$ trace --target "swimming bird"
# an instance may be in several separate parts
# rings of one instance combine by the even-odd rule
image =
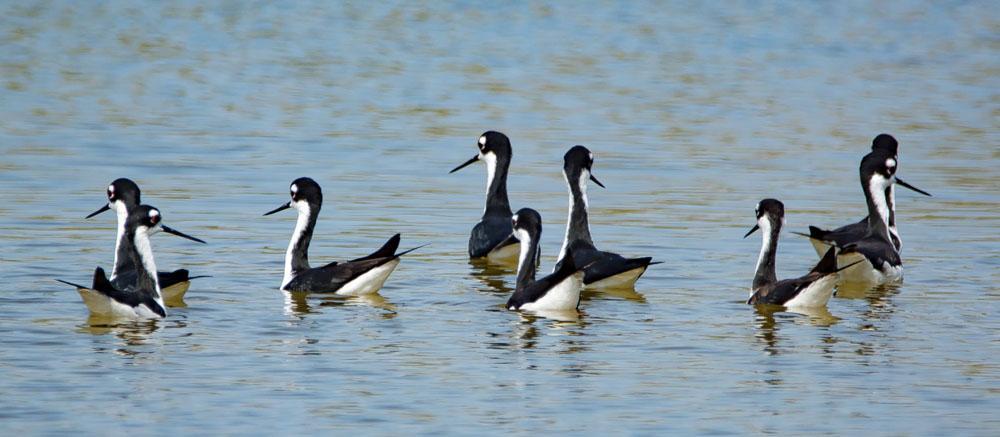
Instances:
[[[813,226],[809,226],[809,234],[796,232],[795,233],[809,238],[817,253],[822,256],[831,245],[842,246],[861,239],[868,233],[868,216],[859,221],[831,230],[826,230]],[[888,222],[890,238],[897,251],[901,250],[901,239],[896,224],[895,203],[895,186],[891,185],[884,193],[889,210]],[[872,141],[871,151],[882,150],[888,152],[898,161],[898,141],[890,135],[884,133],[879,135]],[[897,177],[895,181],[897,184],[924,195],[931,196],[931,194],[903,181]]]
[[[87,216],[88,219],[109,210],[113,210],[117,215],[117,232],[114,259],[110,280],[114,286],[123,289],[135,284],[137,277],[137,271],[136,266],[128,255],[131,251],[131,241],[125,236],[125,224],[131,211],[141,204],[141,191],[135,182],[127,178],[120,178],[113,181],[108,187],[106,192],[108,201],[101,208]],[[164,299],[168,302],[176,302],[182,299],[190,285],[190,280],[208,276],[190,276],[189,271],[185,269],[179,269],[174,271],[165,271],[157,272],[158,280],[161,285]],[[184,238],[205,244],[203,240],[185,235]],[[163,226],[163,230],[168,233],[173,233],[171,228]]]
[[[509,166],[512,158],[512,150],[508,137],[502,133],[489,130],[480,136],[478,142],[479,154],[448,172],[453,173],[477,161],[484,161],[487,170],[486,193],[486,206],[480,222],[475,225],[470,235],[468,250],[470,258],[483,258],[495,262],[504,262],[515,259],[520,250],[517,238],[513,235],[510,220],[512,213],[508,198],[506,185]]]
[[[564,164],[563,173],[568,186],[569,196],[569,209],[566,232],[555,270],[559,269],[568,252],[573,254],[573,264],[579,266],[586,265],[584,283],[592,287],[625,287],[632,286],[650,265],[656,264],[651,257],[627,258],[615,253],[598,250],[593,243],[589,227],[588,215],[589,201],[587,195],[588,179],[604,189],[604,185],[592,174],[594,155],[584,146],[578,145],[571,148],[564,156]]]
[[[902,260],[890,237],[889,226],[890,207],[885,193],[895,181],[895,174],[898,169],[898,163],[894,155],[888,150],[874,150],[862,159],[859,169],[860,180],[868,208],[868,230],[863,238],[838,247],[838,264],[842,266],[860,260],[864,262],[843,271],[840,276],[844,282],[883,283],[902,280]]]
[[[298,218],[286,253],[284,274],[280,289],[293,292],[328,292],[344,295],[363,295],[377,292],[400,262],[400,257],[423,246],[396,253],[400,240],[400,234],[393,235],[380,249],[367,256],[346,262],[333,262],[322,267],[310,268],[308,260],[308,250],[323,200],[321,188],[312,178],[302,177],[293,181],[290,186],[291,200],[275,209],[263,215],[267,216],[292,207],[298,212]]]
[[[568,257],[555,272],[538,280],[535,277],[539,254],[539,242],[542,230],[541,218],[538,212],[529,208],[523,208],[511,217],[513,231],[521,243],[520,248],[515,292],[509,299],[506,306],[511,310],[548,311],[576,310],[580,301],[580,293],[583,286],[584,270],[575,266],[572,257]]]
[[[114,318],[133,319],[152,319],[166,317],[166,309],[158,280],[156,267],[149,236],[160,229],[185,238],[193,238],[180,232],[162,225],[162,216],[159,210],[146,204],[133,207],[126,218],[123,233],[129,244],[127,250],[119,255],[129,258],[130,263],[138,267],[134,270],[135,279],[126,285],[117,285],[107,278],[104,270],[100,266],[95,269],[92,286],[88,287],[61,280],[59,282],[76,287],[88,308],[94,315]]]
[[[747,304],[769,304],[782,305],[788,308],[802,307],[804,308],[825,306],[833,293],[838,271],[836,253],[835,249],[831,247],[819,262],[807,275],[797,278],[778,281],[776,277],[775,263],[779,234],[784,222],[784,204],[778,200],[768,198],[760,201],[756,208],[757,224],[744,235],[744,239],[759,229],[762,230],[762,245],[751,289],[751,294]]]

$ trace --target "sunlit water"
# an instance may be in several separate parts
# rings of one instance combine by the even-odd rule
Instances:
[[[989,2],[702,3],[385,5],[378,3],[280,5],[229,3],[5,2],[0,8],[0,330],[0,432],[304,432],[320,430],[514,432],[893,433],[1000,433],[1000,318],[997,311],[1000,220],[998,9]],[[491,128],[510,135],[515,153],[509,187],[514,208],[534,206],[544,217],[543,270],[551,269],[564,231],[566,194],[560,170],[563,152],[584,143],[596,153],[595,173],[609,189],[590,188],[592,231],[601,248],[662,260],[631,291],[586,293],[578,321],[527,317],[501,308],[513,286],[513,271],[470,264],[464,255],[468,232],[481,213],[485,171],[478,165],[449,176],[448,170],[472,156],[479,133]],[[856,167],[876,134],[889,131],[901,140],[900,176],[935,195],[929,199],[901,190],[898,202],[906,271],[903,285],[873,290],[844,290],[818,315],[771,313],[744,305],[760,240],[739,238],[754,223],[753,205],[764,196],[785,201],[788,230],[842,225],[865,215]],[[90,322],[79,295],[53,278],[88,283],[94,267],[111,265],[115,217],[82,218],[102,205],[104,188],[115,177],[133,177],[143,189],[143,201],[161,208],[166,224],[209,241],[207,247],[163,234],[153,238],[158,266],[213,276],[194,281],[185,302],[162,321],[110,327]],[[326,201],[311,250],[313,264],[364,255],[398,231],[405,247],[432,243],[405,259],[377,298],[283,296],[277,289],[294,214],[260,215],[286,201],[289,181],[306,174],[323,185]],[[808,242],[786,231],[777,256],[779,276],[802,275],[818,260]]]

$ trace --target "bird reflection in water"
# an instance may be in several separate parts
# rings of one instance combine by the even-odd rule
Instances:
[[[320,313],[319,308],[328,307],[368,306],[382,310],[381,316],[386,319],[394,318],[397,314],[396,307],[386,299],[378,293],[374,293],[356,296],[345,296],[333,294],[325,294],[302,292],[293,292],[283,291],[285,302],[284,308],[286,314],[302,318],[309,314]]]
[[[896,311],[892,298],[899,293],[899,284],[886,284],[873,286],[869,284],[844,283],[839,285],[835,297],[845,299],[862,299],[868,302],[868,307],[860,314],[863,322],[860,327],[863,331],[877,330],[876,323],[887,320]]]
[[[148,351],[139,351],[134,348],[145,346],[153,333],[160,329],[160,323],[167,323],[161,320],[125,320],[91,315],[85,324],[79,326],[78,332],[91,335],[100,336],[113,334],[123,341],[120,348],[114,350],[116,354],[128,357],[137,356]],[[187,326],[183,320],[173,322],[179,327]]]
[[[483,283],[486,286],[479,290],[505,296],[509,296],[515,290],[506,285],[505,278],[512,276],[517,274],[516,267],[500,264],[492,264],[483,259],[471,259],[469,263],[471,267],[471,276]]]
[[[605,287],[599,288],[585,287],[581,293],[581,301],[616,299],[625,300],[645,304],[646,300],[645,296],[635,290],[634,283],[628,285],[619,287]]]
[[[764,351],[770,355],[776,355],[780,353],[778,332],[779,326],[778,320],[788,321],[794,323],[806,323],[813,326],[828,327],[835,325],[841,320],[830,313],[826,307],[804,308],[797,308],[791,310],[779,305],[762,304],[755,306],[755,326],[758,331],[754,336],[765,344]]]

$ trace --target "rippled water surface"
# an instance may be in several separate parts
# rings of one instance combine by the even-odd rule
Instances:
[[[572,432],[997,434],[1000,387],[1000,289],[1000,169],[1000,15],[992,2],[650,3],[457,4],[177,2],[8,2],[0,4],[0,344],[0,432],[304,432],[355,428],[371,432]],[[502,309],[513,285],[513,271],[470,264],[464,254],[468,232],[482,212],[485,171],[478,165],[450,175],[446,172],[473,155],[479,134],[494,128],[510,135],[515,153],[509,187],[513,207],[534,206],[544,217],[543,270],[553,266],[565,225],[566,189],[560,172],[563,152],[580,143],[596,153],[595,173],[609,188],[590,190],[592,230],[599,247],[660,260],[631,291],[587,292],[575,322],[529,317]],[[744,304],[760,240],[740,238],[754,222],[753,207],[764,196],[785,201],[788,231],[841,225],[865,215],[856,166],[880,131],[900,138],[901,177],[935,195],[929,199],[902,190],[897,196],[907,278],[902,285],[870,290],[842,290],[823,313],[810,316],[757,310]],[[113,214],[82,219],[102,204],[105,186],[116,177],[133,177],[143,189],[143,201],[161,208],[168,225],[210,241],[206,247],[162,234],[153,238],[158,265],[213,277],[195,280],[184,302],[163,321],[120,326],[91,323],[78,294],[52,279],[88,282],[94,266],[112,264]],[[294,214],[260,215],[286,201],[289,182],[308,175],[322,184],[326,200],[311,251],[314,264],[363,255],[399,231],[405,247],[432,243],[404,260],[377,298],[286,297],[277,290]],[[818,259],[807,241],[785,231],[778,255],[779,276],[803,275]]]

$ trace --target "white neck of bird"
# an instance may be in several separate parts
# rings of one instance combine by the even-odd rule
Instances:
[[[284,274],[282,284],[282,289],[293,279],[293,260],[295,248],[299,243],[308,225],[310,217],[310,208],[308,203],[304,201],[292,202],[292,207],[298,211],[298,215],[295,228],[294,229],[286,253]]]
[[[589,170],[583,169],[578,180],[576,181],[576,185],[580,194],[582,205],[577,204],[577,200],[572,187],[573,182],[569,181],[569,177],[564,170],[564,178],[567,183],[569,204],[566,229],[563,244],[556,262],[563,260],[568,249],[571,228],[573,225],[573,213],[576,208],[583,208],[583,211],[589,215],[589,200],[587,194],[588,181],[590,176]],[[588,236],[590,234],[589,229],[589,219],[585,224]]]
[[[158,301],[161,297],[161,291],[158,279],[157,269],[152,250],[149,237],[150,233],[148,227],[141,226],[136,229],[134,240],[136,248],[140,256],[142,266],[137,266],[137,268],[143,268],[150,276],[154,284]]]
[[[889,213],[889,206],[885,194],[885,190],[891,182],[880,174],[876,174],[870,179],[868,189],[873,202],[876,207],[876,213],[878,214],[880,221],[886,232],[886,235],[890,235],[890,230],[888,221]]]
[[[126,238],[125,229],[125,225],[128,215],[124,204],[120,201],[115,201],[109,206],[116,212],[117,218],[117,234],[115,243],[114,262],[112,269],[111,275],[111,279],[116,278],[119,258],[119,252],[123,239]]]
[[[527,231],[520,229],[515,229],[514,233],[520,243],[520,251],[518,265],[519,273],[522,267],[530,255],[531,245],[531,238]]]
[[[772,245],[772,229],[770,221],[767,215],[765,214],[758,219],[758,223],[762,236],[762,244],[755,270],[755,275],[761,272],[768,260]]]
[[[480,159],[485,163],[487,170],[486,190],[489,192],[495,178],[497,170],[497,156],[492,152],[488,152],[484,154],[480,154]]]

